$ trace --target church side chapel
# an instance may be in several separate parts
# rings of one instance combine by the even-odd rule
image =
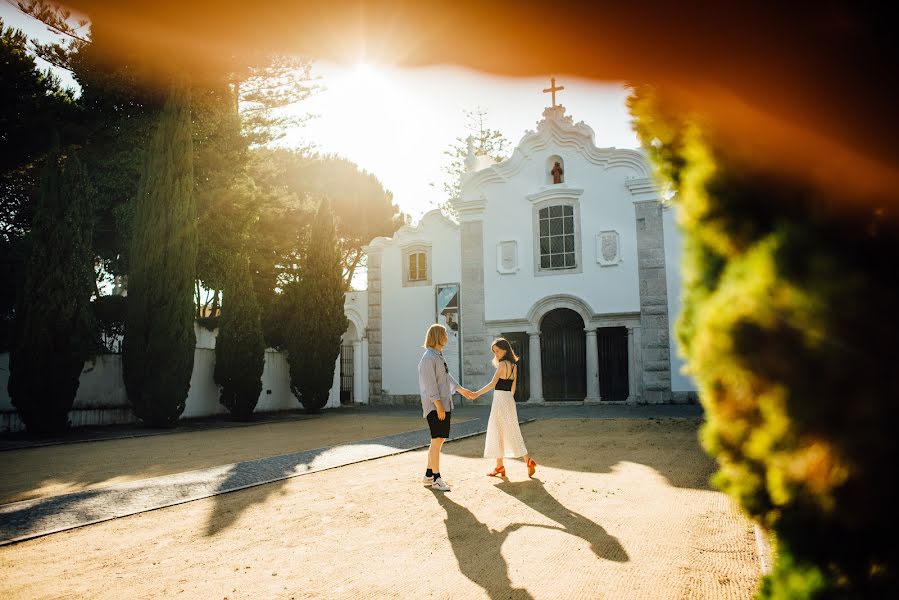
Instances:
[[[476,154],[471,139],[459,197],[454,203],[458,224],[436,209],[426,214],[416,226],[403,226],[391,238],[377,237],[365,248],[368,258],[368,290],[348,294],[347,315],[353,325],[345,336],[344,349],[355,349],[350,360],[341,361],[341,371],[367,375],[364,382],[344,383],[371,404],[419,404],[417,367],[424,330],[435,321],[446,325],[451,337],[444,353],[449,367],[463,385],[477,389],[492,377],[490,342],[496,337],[506,337],[521,358],[516,398],[518,402],[661,403],[696,401],[695,384],[682,373],[672,329],[679,307],[680,282],[679,267],[680,238],[672,212],[663,204],[644,155],[636,150],[596,147],[594,130],[583,122],[576,123],[555,100],[555,79],[547,91],[553,98],[534,131],[527,131],[509,158],[500,163]]]

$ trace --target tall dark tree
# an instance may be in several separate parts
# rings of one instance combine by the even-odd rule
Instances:
[[[748,161],[700,115],[680,112],[669,89],[640,87],[630,101],[636,129],[665,183],[678,193],[675,200],[685,232],[684,272],[686,293],[677,332],[691,372],[697,379],[707,419],[702,435],[704,445],[720,464],[714,482],[734,497],[748,513],[777,536],[777,563],[760,588],[761,598],[899,598],[899,513],[899,482],[889,473],[899,460],[899,440],[891,417],[899,391],[899,371],[895,364],[896,333],[899,329],[899,288],[894,284],[899,253],[899,213],[889,203],[872,205],[864,196],[831,197],[819,189]]]
[[[237,254],[230,261],[230,266],[224,280],[222,315],[215,347],[216,359],[214,374],[215,381],[221,388],[220,403],[226,407],[237,420],[248,420],[255,409],[262,387],[261,379],[263,372],[265,351],[259,309],[253,289],[248,257]]]
[[[123,360],[125,383],[129,399],[138,417],[151,426],[163,427],[174,426],[184,409],[193,367],[195,346],[193,293],[196,274],[197,238],[193,174],[193,157],[189,87],[182,78],[173,84],[146,155],[134,210]]]
[[[11,342],[11,326],[16,294],[15,272],[22,272],[25,254],[22,242],[32,224],[40,188],[41,172],[52,136],[57,134],[64,146],[78,139],[79,112],[70,91],[62,89],[59,80],[47,71],[40,70],[29,50],[29,39],[21,31],[6,27],[0,19],[0,109],[0,231],[0,352],[7,351]]]
[[[15,309],[15,326],[8,387],[12,402],[30,433],[59,433],[68,428],[68,415],[77,392],[81,372],[92,348],[90,298],[93,291],[93,254],[91,246],[92,192],[84,167],[75,155],[68,156],[60,179],[59,156],[54,150],[48,158],[42,182],[41,193],[28,241],[28,255],[24,280]]]
[[[318,412],[327,402],[334,375],[335,363],[340,351],[341,338],[347,326],[344,310],[344,288],[340,254],[336,241],[336,230],[330,204],[326,199],[321,202],[310,230],[308,242],[302,262],[299,280],[288,285],[285,290],[286,315],[289,319],[286,347],[291,379],[291,389],[308,412]]]

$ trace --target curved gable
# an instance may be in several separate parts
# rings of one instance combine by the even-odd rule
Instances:
[[[543,154],[550,146],[572,149],[590,163],[606,169],[625,168],[632,172],[632,178],[643,180],[651,177],[651,170],[644,156],[638,151],[629,149],[599,148],[595,145],[595,134],[592,128],[583,122],[574,123],[572,118],[564,114],[565,110],[563,106],[545,108],[542,120],[538,121],[536,131],[528,131],[521,139],[510,157],[504,161],[463,175],[462,182],[461,202],[465,202],[481,198],[480,190],[488,184],[506,181],[520,173],[528,161]]]

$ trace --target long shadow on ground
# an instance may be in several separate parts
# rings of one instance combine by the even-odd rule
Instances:
[[[508,572],[508,568],[501,552],[502,546],[509,534],[523,525],[513,524],[501,531],[494,531],[477,519],[471,511],[453,501],[445,493],[434,491],[438,503],[448,512],[445,521],[447,534],[461,571],[468,579],[485,590],[491,599],[503,599],[528,600],[533,597],[524,589],[512,587]]]
[[[541,481],[536,478],[521,482],[513,482],[505,480],[494,487],[511,496],[560,525],[562,530],[587,541],[598,558],[619,562],[626,562],[630,559],[618,540],[609,534],[598,524],[586,517],[567,508],[548,492]]]
[[[571,419],[543,420],[522,424],[521,430],[528,449],[538,463],[537,474],[544,467],[589,473],[612,473],[618,465],[628,462],[644,465],[659,473],[674,487],[707,490],[715,489],[709,484],[709,475],[716,470],[716,463],[701,448],[698,437],[701,420],[697,418],[643,419]],[[465,443],[444,445],[443,454],[483,459],[484,438],[480,436],[478,444]],[[506,460],[507,471],[524,473],[525,468],[521,460]],[[493,467],[493,459],[484,459],[487,470]]]
[[[434,492],[437,501],[447,511],[445,522],[447,536],[463,575],[486,591],[492,599],[530,599],[531,595],[526,590],[512,586],[508,573],[508,567],[502,554],[502,546],[511,533],[523,527],[532,527],[563,531],[587,541],[598,558],[619,562],[628,562],[629,556],[618,540],[609,534],[598,524],[564,506],[548,492],[539,480],[516,483],[505,481],[496,487],[557,523],[559,527],[543,524],[513,523],[502,530],[493,530],[487,525],[479,521],[471,511],[455,502],[446,493]]]

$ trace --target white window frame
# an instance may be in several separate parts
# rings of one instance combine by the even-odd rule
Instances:
[[[534,234],[533,238],[534,272],[535,276],[561,275],[581,273],[583,269],[580,214],[578,201],[570,199],[549,198],[533,205],[533,224]],[[574,246],[573,250],[575,265],[570,267],[546,268],[542,266],[540,240],[540,210],[547,209],[557,206],[571,207],[574,230]]]
[[[580,198],[584,190],[580,188],[571,188],[564,184],[546,187],[537,193],[526,196],[532,205],[532,217],[533,233],[532,237],[533,253],[533,270],[535,276],[544,276],[578,274],[583,272],[582,230],[583,228],[580,215]],[[540,210],[553,206],[569,206],[573,207],[575,266],[567,268],[541,268],[539,216]]]

